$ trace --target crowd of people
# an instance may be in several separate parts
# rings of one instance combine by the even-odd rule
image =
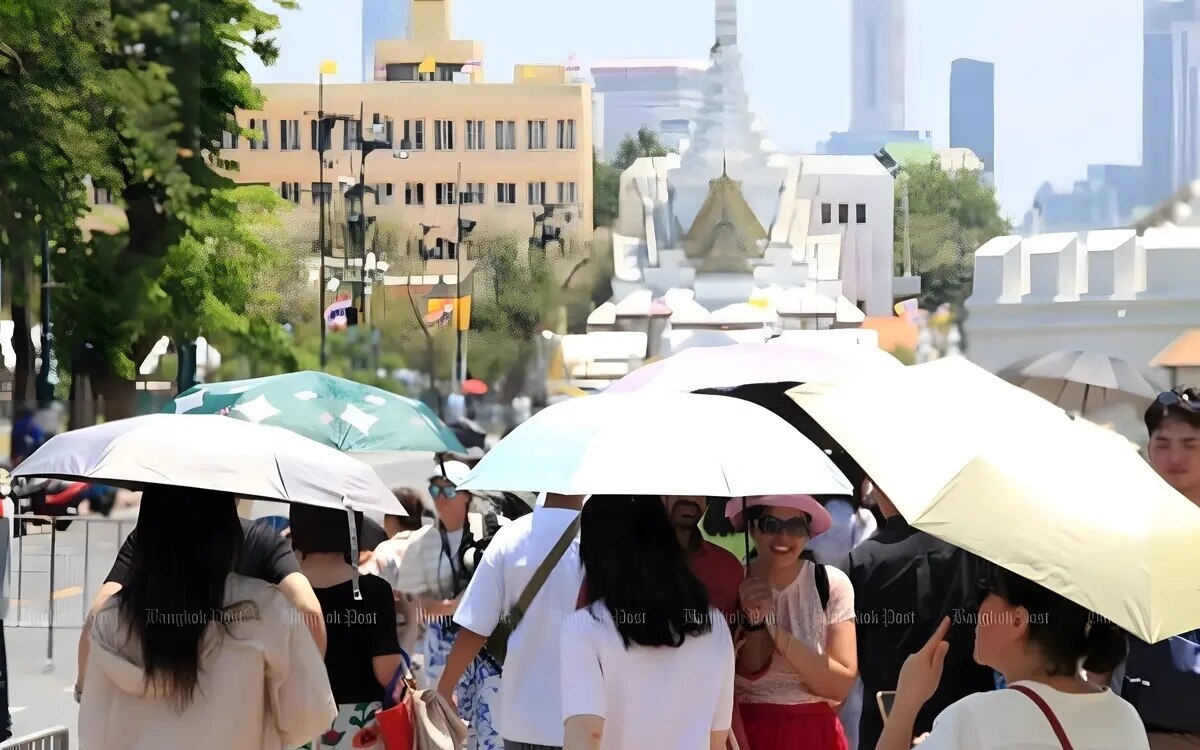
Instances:
[[[1115,750],[1200,748],[1200,660],[1193,635],[1147,645],[1056,593],[913,528],[870,477],[862,477],[853,499],[782,495],[741,498],[543,495],[532,510],[509,499],[458,489],[470,468],[458,461],[443,461],[428,482],[434,517],[422,524],[423,497],[411,488],[396,494],[410,515],[385,519],[389,538],[356,558],[363,520],[351,536],[343,512],[293,505],[286,534],[239,518],[234,498],[172,487],[147,490],[137,523],[96,601],[81,639],[78,684],[82,747],[94,750],[188,746],[184,738],[202,738],[205,748],[382,748],[373,720],[390,680],[414,652],[419,682],[455,706],[468,725],[470,750],[613,749],[869,750],[1022,748]],[[1200,506],[1200,391],[1181,388],[1162,394],[1146,413],[1151,465],[1179,492]],[[702,528],[753,540],[744,560],[706,538]],[[1012,519],[1035,534],[1036,519]]]

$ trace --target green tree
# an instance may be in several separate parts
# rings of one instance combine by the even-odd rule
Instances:
[[[638,158],[665,156],[673,152],[663,144],[658,133],[647,126],[642,126],[636,134],[627,134],[618,146],[617,154],[612,158],[612,164],[619,172],[623,172],[631,166]]]
[[[945,171],[936,158],[931,163],[906,165],[898,178],[896,189],[895,250],[898,267],[903,261],[905,219],[903,205],[906,183],[909,202],[909,234],[914,273],[922,277],[921,305],[929,310],[947,302],[958,310],[971,292],[974,252],[989,239],[1012,233],[1012,225],[1000,212],[994,188],[983,181],[979,172],[964,170]]]
[[[593,224],[596,228],[612,226],[619,215],[619,195],[621,171],[612,165],[599,159],[598,153],[593,151],[593,174],[594,178],[593,191],[594,212]]]
[[[38,289],[31,275],[38,261],[43,228],[56,247],[79,248],[82,240],[75,221],[86,210],[85,174],[98,184],[110,183],[116,173],[106,161],[106,152],[115,136],[104,128],[103,98],[88,94],[102,88],[100,52],[94,38],[105,35],[110,22],[103,0],[64,0],[46,3],[0,2],[0,35],[4,36],[0,58],[0,100],[5,114],[0,119],[0,256],[11,284],[10,303],[14,327],[13,344],[16,356],[13,399],[22,404],[32,400],[33,347],[28,336]]]
[[[482,252],[475,269],[475,296],[469,340],[468,367],[474,376],[493,382],[502,380],[501,401],[506,402],[517,395],[524,387],[529,367],[537,355],[537,341],[550,319],[557,314],[561,290],[552,265],[543,252],[528,249],[522,239],[514,235],[499,235],[480,242]]]

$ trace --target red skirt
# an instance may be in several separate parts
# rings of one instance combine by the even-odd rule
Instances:
[[[821,702],[795,705],[780,705],[756,703],[743,703],[740,707],[741,716],[750,750],[849,750],[844,731],[837,714],[829,704]]]

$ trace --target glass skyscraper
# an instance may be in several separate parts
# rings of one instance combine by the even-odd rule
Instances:
[[[362,53],[363,57],[362,74],[362,81],[375,81],[374,47],[377,41],[392,39],[407,38],[410,0],[362,0]]]
[[[957,59],[952,62],[950,89],[950,124],[949,143],[952,148],[969,148],[983,161],[985,174],[995,174],[995,79],[994,64],[970,59]]]

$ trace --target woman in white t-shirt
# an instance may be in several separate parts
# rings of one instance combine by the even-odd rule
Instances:
[[[561,644],[562,694],[565,737],[564,750],[723,750],[731,727],[734,683],[734,650],[729,628],[720,612],[710,606],[705,586],[689,571],[685,554],[679,545],[660,497],[592,496],[582,510],[580,554],[586,575],[586,605],[564,620]]]
[[[976,620],[975,661],[993,668],[1005,676],[1009,688],[971,695],[949,706],[936,718],[932,732],[920,739],[920,750],[1149,750],[1144,724],[1133,707],[1106,688],[1097,688],[1084,679],[1080,670],[1109,674],[1120,662],[1126,653],[1125,635],[1116,627],[1061,596],[997,566],[982,585],[985,595]],[[913,744],[912,728],[917,712],[938,686],[947,645],[943,639],[951,622],[948,616],[924,648],[907,659],[901,671],[895,701],[876,750],[905,750]]]

